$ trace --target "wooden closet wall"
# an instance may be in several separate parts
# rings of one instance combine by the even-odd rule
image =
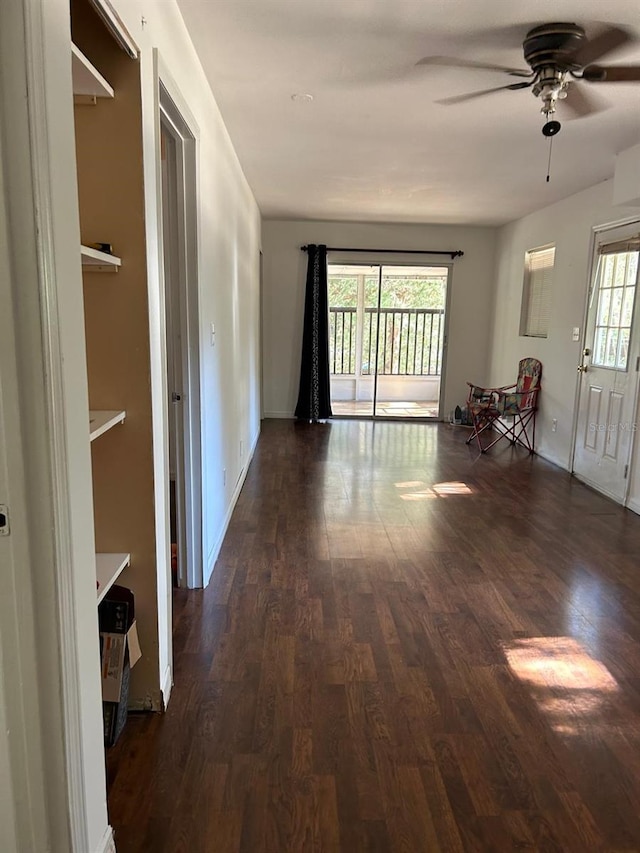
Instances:
[[[152,415],[144,201],[140,64],[121,49],[87,0],[71,0],[72,41],[113,88],[114,97],[97,98],[95,104],[79,103],[87,98],[76,98],[75,119],[78,185],[82,244],[109,243],[122,265],[98,273],[83,265],[83,289],[90,410],[125,412],[125,419],[91,442],[96,546],[97,553],[130,555],[130,563],[116,581],[134,591],[142,658],[131,672],[130,709],[160,709],[158,635]]]

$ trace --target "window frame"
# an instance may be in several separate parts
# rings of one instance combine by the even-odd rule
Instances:
[[[553,281],[555,266],[556,244],[551,243],[525,251],[524,270],[519,335],[523,337],[531,337],[541,339],[547,339],[549,335]],[[536,271],[532,262],[535,257],[541,255],[547,255],[552,252],[552,262]],[[539,297],[536,296],[535,288],[537,281],[535,273],[539,271],[540,275]],[[538,304],[537,314],[534,310],[537,300]]]

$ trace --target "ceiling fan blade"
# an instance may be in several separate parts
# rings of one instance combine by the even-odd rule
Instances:
[[[634,40],[634,36],[628,31],[619,27],[607,27],[596,33],[593,38],[586,41],[571,57],[571,61],[583,67],[589,65],[615,49],[629,42]]]
[[[582,79],[592,82],[635,82],[640,81],[640,66],[609,66],[605,67],[596,65],[590,65],[583,70]]]
[[[575,118],[588,116],[602,111],[608,107],[600,99],[596,98],[590,93],[586,93],[583,87],[575,82],[571,82],[568,88],[567,98],[559,102],[561,110],[571,112]]]
[[[510,89],[519,89],[529,87],[531,83],[524,82],[477,91],[446,98],[435,101],[435,103],[446,105],[451,105],[471,100],[495,92]]]
[[[431,65],[449,67],[472,68],[505,72],[514,76],[531,77],[533,73],[528,70],[512,68],[494,64],[443,56],[425,56],[416,63],[416,66],[427,66]]]

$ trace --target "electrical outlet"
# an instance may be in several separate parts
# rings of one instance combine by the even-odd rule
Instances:
[[[556,418],[555,417],[552,421],[552,432],[556,433],[557,429],[558,422]]]

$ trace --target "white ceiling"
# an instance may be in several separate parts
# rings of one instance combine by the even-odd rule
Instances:
[[[502,224],[612,176],[615,154],[640,141],[640,84],[582,84],[608,108],[587,118],[565,121],[560,103],[557,115],[564,128],[554,140],[550,183],[545,182],[549,143],[541,134],[540,102],[528,90],[499,92],[465,103],[445,107],[434,100],[513,82],[515,78],[494,71],[416,66],[417,60],[429,55],[445,55],[526,68],[520,46],[528,29],[543,22],[573,21],[592,33],[600,21],[621,24],[637,33],[639,41],[604,58],[603,63],[640,62],[640,4],[633,0],[457,0],[177,0],[243,167],[264,217],[399,222]],[[311,93],[313,102],[292,101],[292,93]]]

